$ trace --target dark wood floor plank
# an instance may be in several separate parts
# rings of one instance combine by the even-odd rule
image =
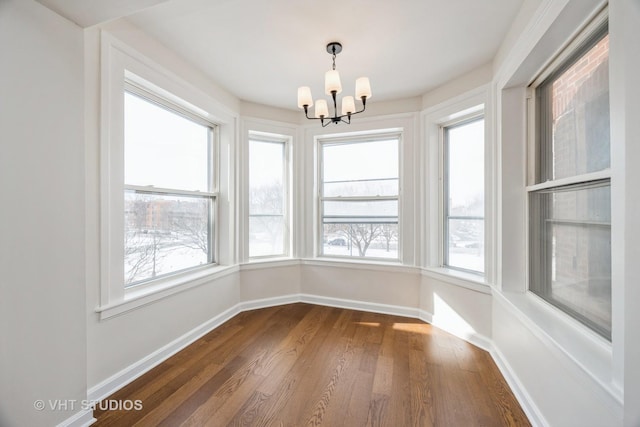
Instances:
[[[291,304],[241,313],[111,396],[115,400],[140,399],[144,406],[142,411],[94,411],[98,426],[330,426],[529,426],[526,416],[488,353],[439,329],[414,319],[304,304]]]

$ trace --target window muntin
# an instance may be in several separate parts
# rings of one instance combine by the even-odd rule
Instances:
[[[476,117],[443,127],[444,163],[444,240],[443,266],[481,274],[485,271],[484,249],[484,117]]]
[[[287,242],[288,229],[287,224],[287,181],[286,158],[286,141],[261,140],[256,136],[250,136],[249,145],[249,257],[282,256],[287,254],[288,247]]]
[[[327,140],[321,141],[319,145],[320,157],[320,191],[321,232],[320,255],[366,258],[399,259],[399,235],[398,221],[399,197],[399,150],[400,134],[394,134],[344,139],[339,141]]]
[[[215,198],[212,168],[214,126],[158,98],[154,95],[132,85],[127,85],[124,95],[124,151],[125,155],[124,208],[124,286],[128,287],[148,282],[154,279],[214,262],[213,223]]]
[[[608,34],[605,23],[597,30],[536,88],[537,119],[536,124],[537,144],[535,168],[536,184],[529,188],[529,235],[530,257],[529,290],[578,320],[607,339],[611,340],[611,207],[609,111]]]

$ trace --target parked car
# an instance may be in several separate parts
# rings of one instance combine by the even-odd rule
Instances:
[[[328,241],[328,244],[334,246],[346,246],[347,244],[347,242],[345,238],[340,237],[336,237]]]

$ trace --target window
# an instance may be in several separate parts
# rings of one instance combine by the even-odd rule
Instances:
[[[530,290],[608,339],[611,339],[611,210],[609,106],[608,31],[605,23],[585,36],[582,41],[566,51],[563,58],[535,88],[536,126],[534,173],[535,183],[528,188],[529,194]]]
[[[288,179],[287,166],[287,147],[286,140],[280,139],[273,139],[260,134],[252,133],[249,140],[249,257],[280,256],[287,255],[288,251],[288,197],[287,185]]]
[[[443,241],[444,247],[443,266],[476,273],[484,273],[484,117],[474,117],[443,126],[444,175],[443,186],[444,212]]]
[[[399,196],[399,151],[400,135],[396,133],[341,139],[327,139],[319,141],[319,181],[320,237],[320,254],[327,256],[365,258],[399,259],[399,239],[398,218]]]
[[[214,262],[213,230],[216,195],[214,191],[213,163],[215,126],[204,120],[132,84],[126,84],[124,98],[124,285],[128,287],[144,283],[153,279]]]

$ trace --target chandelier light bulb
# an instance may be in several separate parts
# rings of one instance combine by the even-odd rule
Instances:
[[[315,110],[315,117],[318,118],[325,118],[329,117],[327,101],[323,99],[320,99],[316,101]]]
[[[339,74],[337,70],[328,70],[325,75],[325,93],[330,96],[334,90],[336,94],[340,94],[342,92],[342,88]]]
[[[371,97],[371,89],[369,79],[366,77],[361,77],[356,80],[356,97],[361,100],[363,96],[367,99]]]
[[[342,115],[349,115],[355,112],[356,111],[355,106],[354,98],[351,96],[344,96],[342,100]]]
[[[298,107],[303,109],[305,105],[309,107],[313,106],[313,102],[310,87],[305,86],[303,87],[299,87],[298,90]]]

